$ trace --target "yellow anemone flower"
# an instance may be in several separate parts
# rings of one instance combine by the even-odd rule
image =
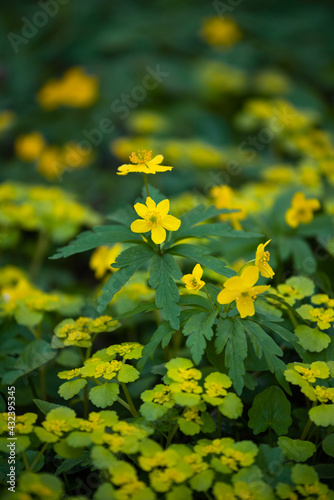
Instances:
[[[176,231],[180,228],[181,221],[172,215],[168,215],[170,204],[168,199],[162,200],[158,205],[148,196],[146,200],[146,205],[139,203],[135,204],[134,208],[137,213],[142,219],[135,220],[131,225],[131,230],[136,233],[145,233],[151,230],[151,237],[154,243],[159,244],[166,240],[166,229],[170,231]]]
[[[313,212],[320,209],[320,201],[314,198],[310,199],[306,199],[303,192],[297,192],[293,197],[291,207],[286,211],[285,218],[286,222],[290,227],[295,228],[301,223],[306,224],[310,223],[313,219]]]
[[[203,274],[203,270],[200,264],[196,264],[191,274],[184,275],[182,278],[182,281],[185,285],[187,289],[191,290],[195,290],[197,291],[201,289],[205,284],[205,282],[201,280]]]
[[[236,300],[236,306],[240,314],[241,318],[245,318],[247,316],[252,316],[255,314],[254,301],[257,296],[270,288],[270,286],[254,286],[259,277],[259,269],[255,266],[250,266],[245,268],[241,275],[233,277],[227,280],[224,285],[224,289],[219,293],[217,299],[220,304],[229,304]]]
[[[174,167],[166,166],[162,166],[161,164],[164,158],[162,155],[158,155],[151,159],[152,155],[152,151],[141,150],[136,153],[133,152],[129,158],[132,164],[125,164],[119,167],[117,174],[120,175],[127,175],[128,173],[137,172],[148,174],[155,174],[158,172],[164,172],[172,169]]]
[[[268,278],[272,278],[275,274],[273,270],[269,264],[270,254],[269,252],[264,250],[266,246],[270,243],[271,240],[269,240],[264,244],[262,244],[258,245],[256,252],[255,264],[258,268],[262,276]]]

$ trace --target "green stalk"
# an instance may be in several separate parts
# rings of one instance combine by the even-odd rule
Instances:
[[[42,456],[48,445],[48,443],[44,443],[43,447],[42,448],[38,454],[35,458],[30,467],[30,470],[33,471],[34,467],[38,462],[41,456]]]
[[[147,197],[150,197],[148,183],[147,178],[147,174],[145,173],[143,173],[145,186],[146,187]]]
[[[120,384],[122,388],[126,398],[127,402],[129,406],[129,409],[131,413],[134,418],[138,417],[138,413],[135,407],[130,394],[127,388],[125,383],[121,382],[123,383]]]
[[[49,246],[49,239],[47,234],[42,231],[39,233],[33,258],[31,262],[30,267],[29,273],[31,280],[34,280],[38,274],[39,271],[46,253]]]

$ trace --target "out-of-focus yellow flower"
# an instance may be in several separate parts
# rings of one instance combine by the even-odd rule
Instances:
[[[234,209],[239,211],[231,213],[223,214],[219,215],[219,218],[223,221],[231,221],[233,227],[237,230],[241,230],[242,228],[240,221],[245,219],[247,217],[247,213],[244,207],[239,203],[235,200],[235,196],[233,190],[229,186],[224,185],[220,186],[216,186],[211,189],[210,193],[214,200],[214,205],[219,209]]]
[[[299,167],[299,168],[297,172],[300,182],[304,185],[311,188],[316,188],[320,187],[321,183],[321,178],[319,173],[316,167],[312,165],[304,164]]]
[[[305,131],[300,134],[295,134],[290,140],[295,149],[308,156],[317,160],[326,160],[330,159],[332,162],[334,158],[334,148],[329,134],[323,130],[313,129],[314,130]]]
[[[199,78],[201,82],[203,90],[207,93],[216,95],[227,94],[238,95],[244,92],[247,87],[247,76],[245,72],[238,68],[230,66],[219,61],[208,61],[201,66],[199,70]]]
[[[254,85],[257,91],[262,94],[276,94],[280,95],[288,92],[290,87],[290,83],[287,77],[281,73],[273,70],[267,70],[259,73],[255,76],[254,81]]]
[[[263,177],[267,180],[274,183],[285,184],[289,184],[293,183],[297,181],[297,176],[295,170],[291,167],[283,165],[278,165],[278,166],[266,168],[263,172]]]
[[[242,38],[242,33],[240,29],[234,20],[227,18],[213,17],[204,21],[203,25],[201,29],[201,35],[204,40],[209,44],[214,46],[223,47],[231,47]]]
[[[53,180],[58,179],[61,175],[64,169],[61,152],[60,148],[56,146],[47,146],[41,153],[38,159],[37,168],[38,172],[44,177],[49,180]]]
[[[15,118],[15,114],[12,111],[6,110],[0,112],[0,134],[4,131],[10,128],[14,122]]]
[[[226,158],[222,152],[222,151],[210,144],[199,141],[193,141],[189,146],[189,158],[192,163],[197,166],[203,168],[209,168],[213,167],[216,168],[222,165],[226,160]]]
[[[67,70],[59,80],[55,79],[51,79],[38,91],[37,99],[40,105],[47,110],[51,110],[63,105],[73,107],[86,107],[90,106],[96,101],[98,94],[98,81],[96,77],[87,75],[80,67],[74,67]]]
[[[173,167],[167,166],[162,166],[161,163],[163,160],[163,155],[157,155],[152,160],[152,151],[141,150],[136,153],[133,152],[129,158],[132,164],[125,164],[119,167],[117,174],[120,175],[127,175],[128,173],[139,172],[147,174],[155,174],[158,172],[163,172],[172,170]]]
[[[131,130],[136,133],[141,134],[153,134],[159,132],[165,131],[168,126],[166,119],[161,115],[155,112],[151,111],[138,111],[131,114],[128,120],[128,125]]]
[[[137,202],[134,206],[136,212],[142,219],[135,220],[131,225],[131,230],[136,233],[145,233],[151,230],[151,237],[154,243],[159,244],[166,240],[166,229],[170,231],[177,231],[181,225],[181,221],[172,215],[168,215],[170,203],[168,199],[162,200],[158,205],[148,196],[146,200],[146,205]]]
[[[314,215],[313,212],[320,209],[320,201],[314,198],[312,199],[306,199],[304,193],[300,192],[296,192],[292,200],[292,204],[290,208],[286,211],[285,218],[286,222],[290,227],[295,228],[301,223],[306,224],[310,223],[313,219]]]
[[[108,271],[117,271],[112,266],[115,262],[117,257],[122,251],[122,244],[115,244],[113,247],[103,246],[97,248],[93,253],[90,259],[89,264],[90,268],[95,271],[95,275],[96,279],[102,279]]]
[[[270,288],[270,286],[254,286],[259,277],[259,269],[255,266],[249,266],[244,269],[240,276],[235,276],[227,280],[224,284],[224,289],[217,295],[217,301],[221,304],[229,304],[236,300],[236,306],[242,319],[247,316],[252,316],[255,314],[254,301],[257,296]]]
[[[184,275],[182,278],[182,281],[185,285],[188,290],[193,290],[197,291],[201,289],[205,284],[205,282],[201,280],[203,274],[203,270],[200,264],[196,264],[191,274]]]
[[[262,244],[258,245],[256,252],[255,264],[258,268],[262,276],[268,278],[272,278],[275,274],[273,270],[269,264],[270,254],[268,251],[265,251],[265,247],[269,244],[271,240],[269,240],[264,244]]]
[[[18,137],[15,142],[15,151],[17,156],[24,161],[31,162],[35,160],[39,157],[46,145],[45,140],[43,136],[40,132],[36,131],[29,134],[23,135]]]

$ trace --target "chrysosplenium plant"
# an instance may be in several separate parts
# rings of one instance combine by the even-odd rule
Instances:
[[[142,173],[144,177],[144,193],[135,204],[110,216],[113,223],[83,233],[53,257],[59,258],[102,247],[104,255],[109,255],[108,247],[118,245],[119,253],[98,300],[98,315],[64,319],[55,326],[51,347],[65,370],[58,371],[58,392],[62,405],[35,399],[43,418],[32,412],[17,417],[17,450],[22,471],[16,492],[7,496],[19,500],[39,499],[84,498],[126,500],[165,500],[213,499],[217,500],[334,499],[334,492],[330,489],[334,452],[334,422],[333,299],[318,290],[308,277],[292,275],[283,283],[278,280],[269,254],[270,236],[231,228],[227,215],[237,211],[208,205],[197,206],[178,218],[173,215],[169,200],[148,183],[147,176],[172,170],[162,164],[163,156],[151,157],[151,152],[140,151],[131,155],[131,164],[119,166],[118,174]],[[114,302],[139,272],[154,294],[121,314],[114,314]],[[224,255],[224,242],[229,239],[239,240],[249,238],[250,257],[237,271],[223,261],[233,261],[232,256]],[[86,477],[93,474],[95,487],[75,488],[75,476]],[[1,450],[6,453],[6,413],[0,418]],[[285,216],[291,228],[301,214],[294,203]],[[118,335],[130,328],[131,340],[125,342]],[[107,334],[107,346],[98,342],[102,333]],[[324,463],[314,467],[320,456]],[[73,355],[77,363],[68,362]]]

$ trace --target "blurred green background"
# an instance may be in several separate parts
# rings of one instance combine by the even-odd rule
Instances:
[[[283,96],[296,106],[311,108],[321,113],[321,120],[327,129],[332,129],[334,68],[333,60],[334,40],[332,25],[334,6],[330,0],[265,1],[261,0],[220,2],[186,1],[109,1],[49,0],[38,2],[14,0],[2,4],[0,25],[2,42],[0,74],[1,110],[13,112],[12,122],[1,131],[1,178],[57,186],[78,194],[80,200],[105,213],[133,198],[139,191],[142,181],[136,176],[116,177],[115,169],[127,159],[116,153],[115,139],[143,137],[144,149],[152,149],[155,140],[198,141],[216,147],[230,158],[230,148],[244,140],[246,132],[237,127],[234,118],[249,98],[263,94],[256,80],[264,71],[274,72],[287,84]],[[93,144],[94,159],[87,168],[68,169],[61,178],[47,179],[37,171],[36,162],[23,162],[15,152],[15,142],[18,136],[39,130],[48,144],[62,146],[72,140],[78,143],[86,139],[82,131],[97,129],[101,120],[106,118],[113,122],[113,131],[104,134],[96,148]],[[60,106],[47,111],[38,103],[37,94],[49,79],[60,79],[68,69],[78,66],[98,79],[98,95],[91,105],[84,107]],[[181,154],[177,162],[175,155],[165,153],[165,164],[174,164],[173,175],[165,174],[155,181],[169,195],[202,186],[209,172],[193,168],[197,163]],[[113,103],[142,83],[149,67],[154,69],[158,66],[168,75],[140,101],[132,100],[127,113],[110,109]],[[214,43],[202,32],[207,19],[219,19],[221,27],[214,27],[211,36],[225,38],[225,43]],[[271,148],[267,148],[256,162],[273,161]],[[235,32],[224,25],[227,19],[234,21],[239,34],[234,42]],[[232,183],[238,185],[245,179],[242,175],[233,177]],[[227,69],[213,68],[214,61],[227,65]],[[218,160],[211,167],[220,170],[223,162]],[[266,93],[270,96],[275,95],[275,83]],[[146,118],[141,115],[152,111],[155,116]],[[285,159],[275,156],[274,161]],[[128,156],[133,151],[129,145]]]

